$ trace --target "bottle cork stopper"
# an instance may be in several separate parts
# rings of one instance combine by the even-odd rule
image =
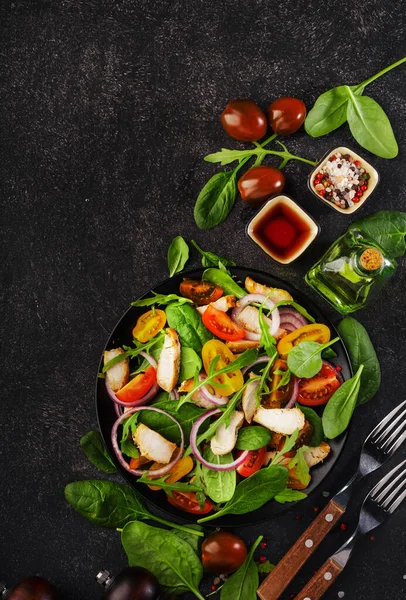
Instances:
[[[363,268],[368,271],[373,271],[378,269],[382,266],[383,262],[383,257],[380,251],[375,248],[369,248],[364,250],[360,258],[360,263]]]

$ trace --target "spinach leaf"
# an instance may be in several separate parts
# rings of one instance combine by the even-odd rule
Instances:
[[[259,574],[268,574],[272,572],[274,570],[275,566],[268,560],[267,560],[263,563],[261,563],[257,565]]]
[[[163,332],[159,332],[156,337],[145,343],[141,343],[134,340],[134,348],[127,346],[123,345],[124,352],[116,356],[103,366],[102,371],[104,373],[116,364],[127,358],[134,358],[137,356],[139,356],[142,351],[152,353],[151,349],[159,344],[163,345],[164,336]]]
[[[356,372],[361,364],[365,365],[361,376],[361,381],[357,404],[363,404],[373,398],[379,389],[381,381],[381,374],[380,365],[374,348],[370,338],[364,326],[352,317],[345,317],[339,324],[337,328],[349,354],[353,371]]]
[[[197,418],[203,414],[205,410],[191,403],[185,403],[178,408],[178,403],[172,400],[158,402],[152,405],[166,412],[176,418],[180,425],[184,433],[185,439],[189,438],[192,427]],[[176,424],[164,414],[151,411],[142,411],[139,413],[139,422],[145,425],[158,433],[173,443],[180,444],[180,434],[179,429]],[[202,433],[208,426],[208,421],[205,421],[201,427]]]
[[[175,294],[169,294],[169,295],[152,292],[154,296],[147,298],[142,299],[132,302],[131,305],[135,307],[140,307],[151,306],[155,304],[160,305],[168,305],[175,302],[179,304],[192,304],[192,300]]]
[[[80,444],[86,456],[92,464],[105,473],[115,473],[117,470],[106,449],[101,435],[98,431],[90,431],[80,439]]]
[[[202,362],[198,354],[191,348],[185,346],[181,346],[181,357],[180,372],[178,381],[181,382],[193,378],[196,372],[200,372],[202,366]]]
[[[355,375],[350,379],[346,381],[338,388],[330,399],[325,408],[322,416],[322,420],[324,432],[327,438],[333,439],[342,433],[348,426],[357,403],[358,394],[359,392],[363,365],[360,365]]]
[[[201,548],[202,538],[180,530],[173,529],[172,532],[180,538],[189,544],[195,554],[200,558],[200,552]],[[189,524],[188,527],[200,532],[204,535],[204,529],[200,525],[194,524]]]
[[[278,354],[276,347],[276,341],[274,337],[270,333],[269,327],[266,323],[263,316],[263,305],[261,304],[258,310],[258,319],[260,327],[261,334],[260,335],[260,345],[264,348],[266,353],[270,357],[271,365]]]
[[[198,522],[200,523],[215,519],[226,514],[245,514],[253,511],[259,508],[274,497],[279,492],[286,487],[288,476],[288,470],[283,466],[272,465],[258,471],[238,484],[234,495],[232,499],[226,503],[224,507],[218,512],[202,518]]]
[[[203,574],[203,567],[195,552],[191,552],[189,544],[170,531],[156,528],[136,521],[125,526],[122,532],[122,542],[130,566],[140,566],[146,568],[154,574],[168,593],[178,595],[190,590],[201,600],[205,600],[198,590]]]
[[[240,450],[256,450],[261,448],[265,446],[270,442],[272,435],[270,431],[266,428],[261,426],[249,426],[239,430],[237,441],[235,447]]]
[[[313,137],[317,137],[325,135],[333,131],[345,123],[347,119],[347,106],[349,98],[347,90],[347,86],[343,85],[331,89],[325,92],[318,97],[313,107],[309,112],[305,121],[305,129],[308,134]],[[352,89],[355,91],[355,85]]]
[[[190,493],[190,492],[194,492],[198,493],[203,491],[203,486],[199,484],[179,481],[177,482],[172,482],[168,481],[170,475],[166,475],[158,478],[154,478],[152,482],[145,473],[135,481],[138,484],[152,485],[158,487],[163,490],[171,497],[173,496],[172,492],[175,491]]]
[[[226,219],[233,206],[237,195],[236,175],[234,171],[229,171],[216,174],[210,178],[201,191],[197,199],[194,210],[195,222],[200,229],[209,229],[214,227]]]
[[[206,494],[216,503],[228,502],[233,496],[236,486],[236,470],[224,471],[216,471],[209,469],[203,465],[201,469],[202,477],[204,482]],[[228,464],[234,461],[232,454],[230,453],[220,456],[213,453],[209,446],[204,452],[203,456],[208,461],[217,465]]]
[[[189,257],[189,248],[182,236],[176,236],[172,241],[169,247],[167,259],[168,259],[168,268],[170,277],[182,271]]]
[[[304,415],[306,419],[310,424],[313,428],[313,435],[311,440],[309,443],[310,446],[315,447],[319,446],[323,440],[324,435],[321,417],[312,408],[297,404],[296,407],[299,408]]]
[[[321,355],[323,359],[327,359],[336,358],[337,356],[337,354],[330,346],[322,351]]]
[[[320,344],[312,341],[305,341],[298,344],[292,348],[288,354],[287,361],[288,367],[298,378],[311,378],[319,372],[322,366],[321,352],[326,348],[330,346],[340,339],[337,337],[324,344]]]
[[[294,490],[289,488],[286,488],[280,492],[276,495],[274,499],[279,503],[294,502],[307,498],[306,494],[298,490]]]
[[[350,100],[347,106],[347,119],[352,134],[355,139],[360,145],[376,155],[387,159],[396,157],[398,153],[398,146],[389,119],[380,105],[374,100],[367,96],[359,96],[353,93],[349,87],[345,85]]]
[[[188,304],[183,305],[171,304],[166,309],[167,322],[169,326],[177,331],[182,346],[192,348],[195,352],[200,353],[204,344],[213,337],[203,324],[200,313],[194,308]]]
[[[296,451],[295,455],[289,463],[289,469],[295,468],[296,474],[301,483],[305,486],[309,485],[310,480],[309,467],[303,454],[311,449],[307,446],[300,446]]]
[[[241,298],[247,294],[245,290],[237,284],[233,278],[225,272],[219,269],[213,268],[208,268],[203,272],[202,279],[208,281],[217,285],[223,289],[224,294],[229,295],[233,295],[237,297],[237,298]]]
[[[357,220],[350,225],[349,230],[359,230],[374,240],[384,249],[387,254],[393,258],[399,257],[404,255],[406,251],[406,245],[405,241],[406,231],[406,212],[383,210]]]
[[[221,269],[221,264],[223,267],[230,266],[235,266],[235,262],[224,257],[216,255],[215,253],[209,251],[205,251],[193,240],[190,241],[202,256],[201,262],[203,267],[218,267]]]
[[[259,536],[251,548],[250,551],[241,567],[227,579],[221,590],[220,596],[220,600],[257,600],[257,592],[259,581],[258,569],[253,557],[254,552],[262,540],[264,536]]]
[[[131,458],[139,458],[139,452],[132,439],[126,439],[121,441],[120,448],[122,453]]]

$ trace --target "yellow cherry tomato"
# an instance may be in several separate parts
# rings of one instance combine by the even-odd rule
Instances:
[[[304,341],[313,341],[321,344],[326,343],[330,340],[331,333],[329,328],[326,325],[318,323],[313,323],[301,327],[280,339],[280,340],[277,346],[277,350],[282,357],[285,357],[294,346]]]
[[[220,356],[216,365],[216,371],[217,371],[225,367],[235,360],[235,358],[230,349],[222,342],[215,340],[210,340],[203,346],[202,353],[203,364],[207,374],[211,363],[216,356]],[[224,387],[215,387],[217,393],[222,396],[228,396],[239,390],[243,385],[244,382],[241,370],[236,370],[215,377],[214,382],[226,386]]]
[[[138,342],[144,343],[156,336],[164,327],[166,323],[166,316],[165,312],[159,309],[150,310],[139,317],[135,326],[132,331],[133,336]]]

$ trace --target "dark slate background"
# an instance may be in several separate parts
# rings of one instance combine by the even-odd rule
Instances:
[[[161,1],[135,0],[3,0],[0,9],[0,180],[3,215],[2,240],[2,295],[4,299],[2,372],[4,376],[1,410],[0,578],[12,583],[31,573],[48,577],[59,587],[65,599],[90,600],[101,597],[93,578],[102,566],[117,572],[127,563],[117,533],[91,526],[65,504],[63,490],[66,482],[99,476],[80,451],[79,437],[96,425],[93,391],[99,357],[108,334],[130,302],[167,276],[166,251],[174,235],[196,238],[202,246],[234,258],[239,265],[259,267],[306,290],[303,277],[307,269],[345,229],[352,218],[337,214],[312,196],[306,186],[308,166],[291,162],[286,169],[288,192],[321,223],[321,235],[308,252],[292,266],[283,267],[273,263],[245,237],[244,229],[251,212],[239,201],[226,223],[208,232],[198,231],[193,221],[193,205],[200,188],[217,167],[202,162],[203,156],[224,146],[238,147],[220,127],[219,115],[230,97],[251,97],[264,108],[276,97],[295,94],[311,106],[318,94],[337,84],[358,83],[406,54],[403,3],[288,0],[281,2],[230,0]],[[382,363],[383,387],[373,402],[357,410],[348,444],[339,465],[317,494],[276,521],[238,531],[250,545],[259,533],[271,537],[264,554],[276,563],[314,517],[313,507],[325,504],[321,491],[334,491],[354,469],[362,438],[387,411],[405,397],[404,301],[406,286],[404,265],[400,265],[396,276],[374,305],[357,315],[370,332]],[[349,599],[404,599],[406,592],[405,506],[383,527],[361,541],[345,572],[325,596],[329,600],[344,596]],[[405,209],[405,66],[374,83],[368,90],[390,115],[400,147],[399,157],[391,161],[372,157],[358,148],[345,127],[327,137],[312,140],[302,132],[286,141],[291,150],[310,158],[321,157],[332,145],[347,144],[368,158],[381,173],[380,186],[359,214],[364,215],[382,208]],[[297,592],[316,567],[347,537],[339,528],[331,534],[285,595]],[[364,491],[380,477],[376,473],[360,488],[345,522],[351,530]],[[339,316],[320,300],[320,304],[336,322]],[[199,266],[198,257],[193,253],[189,267]]]

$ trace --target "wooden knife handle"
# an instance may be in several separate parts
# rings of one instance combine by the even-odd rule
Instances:
[[[319,600],[335,580],[342,570],[342,567],[331,558],[330,557],[299,593],[295,598],[295,600]]]
[[[270,573],[260,586],[257,593],[261,600],[277,600],[285,589],[289,584],[323,539],[338,521],[344,512],[343,508],[331,500],[323,510],[301,536],[276,566],[274,570]]]

